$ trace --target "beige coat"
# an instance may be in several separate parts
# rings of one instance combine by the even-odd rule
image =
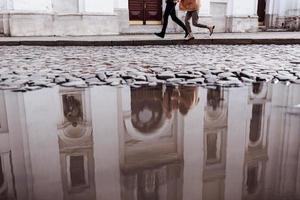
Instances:
[[[192,11],[199,10],[201,5],[200,2],[200,0],[180,0],[180,2],[179,6],[180,10],[185,11]]]

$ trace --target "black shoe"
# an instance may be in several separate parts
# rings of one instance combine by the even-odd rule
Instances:
[[[190,34],[187,32],[186,32],[184,38],[188,38],[186,37]]]
[[[155,35],[161,38],[165,38],[164,37],[165,34],[164,34],[160,32],[161,33],[154,33]]]
[[[215,27],[215,26],[213,26],[209,28],[209,29],[210,34],[209,32],[210,36],[213,34]]]

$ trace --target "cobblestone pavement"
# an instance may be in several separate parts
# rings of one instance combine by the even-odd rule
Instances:
[[[130,85],[134,87],[138,87],[142,85],[147,85],[154,86],[158,84],[164,83],[172,85],[199,85],[206,86],[217,85],[229,87],[234,86],[241,86],[257,81],[269,81],[273,82],[286,81],[300,84],[300,45],[287,45],[283,46],[269,45],[222,46],[221,45],[209,46],[202,45],[200,46],[158,46],[136,47],[32,47],[28,46],[8,47],[0,47],[0,53],[1,57],[0,62],[0,88],[21,91],[33,90],[45,87],[51,87],[57,84],[68,87],[86,87],[96,85],[110,85],[114,86],[123,85]]]

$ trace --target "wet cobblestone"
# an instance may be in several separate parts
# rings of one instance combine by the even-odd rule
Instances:
[[[158,84],[181,85],[200,85],[204,86],[219,85],[228,87],[237,86],[242,86],[257,81],[268,81],[277,82],[282,81],[296,83],[300,83],[300,45],[288,45],[282,46],[270,45],[220,46],[203,46],[158,46],[136,47],[32,47],[28,46],[8,47],[0,47],[0,53],[1,57],[0,64],[0,89],[7,89],[21,91],[33,90],[45,87],[51,87],[57,84],[68,87],[87,87],[95,85],[110,85],[114,86],[125,85],[131,85],[137,87],[144,85],[154,86]]]

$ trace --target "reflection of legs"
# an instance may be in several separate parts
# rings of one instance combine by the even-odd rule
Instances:
[[[176,15],[175,7],[171,10],[170,15],[173,21],[179,25],[185,32],[185,37],[187,36],[189,32],[188,31],[184,24]]]

